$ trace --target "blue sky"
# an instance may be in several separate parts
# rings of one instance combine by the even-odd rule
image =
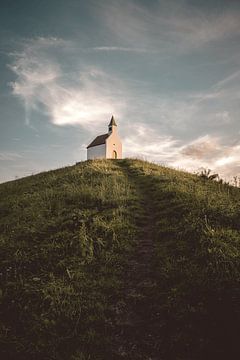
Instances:
[[[140,0],[104,0],[100,1],[62,0],[3,0],[1,4],[0,22],[0,182],[75,163],[86,158],[86,145],[98,134],[105,133],[112,114],[115,116],[123,143],[124,156],[138,157],[194,172],[203,167],[217,171],[224,179],[240,174],[240,1]]]

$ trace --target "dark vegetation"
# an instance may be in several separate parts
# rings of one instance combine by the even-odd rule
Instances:
[[[203,169],[198,175],[204,179],[213,180],[214,180],[218,179],[220,180],[218,181],[223,182],[221,179],[219,179],[219,175],[215,173],[216,174],[211,174],[211,170],[209,169]]]
[[[128,359],[174,359],[178,360],[223,359],[236,359],[240,357],[238,338],[240,331],[239,277],[240,271],[240,190],[221,182],[210,181],[209,176],[196,176],[137,160],[92,161],[26,178],[0,185],[0,359],[35,359],[83,360]]]

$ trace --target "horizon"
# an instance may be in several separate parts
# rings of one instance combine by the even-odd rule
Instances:
[[[236,1],[213,0],[209,1],[177,0],[173,1],[141,0],[129,1],[105,0],[100,3],[96,0],[84,1],[70,0],[67,5],[63,0],[26,1],[22,4],[16,1],[2,3],[0,18],[0,109],[0,158],[1,170],[0,182],[9,181],[37,173],[75,164],[86,159],[86,145],[95,137],[106,131],[110,117],[114,114],[122,141],[124,157],[140,157],[149,161],[189,172],[196,172],[203,168],[210,169],[227,180],[240,175],[239,105],[240,93],[240,69],[239,65],[240,43],[240,2]]]

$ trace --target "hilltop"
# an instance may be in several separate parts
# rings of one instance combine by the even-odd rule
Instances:
[[[0,320],[0,359],[23,359],[36,360],[48,359],[69,360],[142,359],[155,360],[236,359],[240,357],[238,342],[239,331],[240,217],[240,190],[231,186],[139,160],[123,160],[85,161],[74,166],[43,173],[0,185]]]

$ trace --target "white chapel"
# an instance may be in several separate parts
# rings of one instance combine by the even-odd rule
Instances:
[[[87,158],[88,160],[105,158],[106,159],[122,159],[122,144],[117,132],[117,125],[115,120],[113,116],[112,116],[111,120],[108,126],[108,133],[101,135],[97,136],[87,147]]]

